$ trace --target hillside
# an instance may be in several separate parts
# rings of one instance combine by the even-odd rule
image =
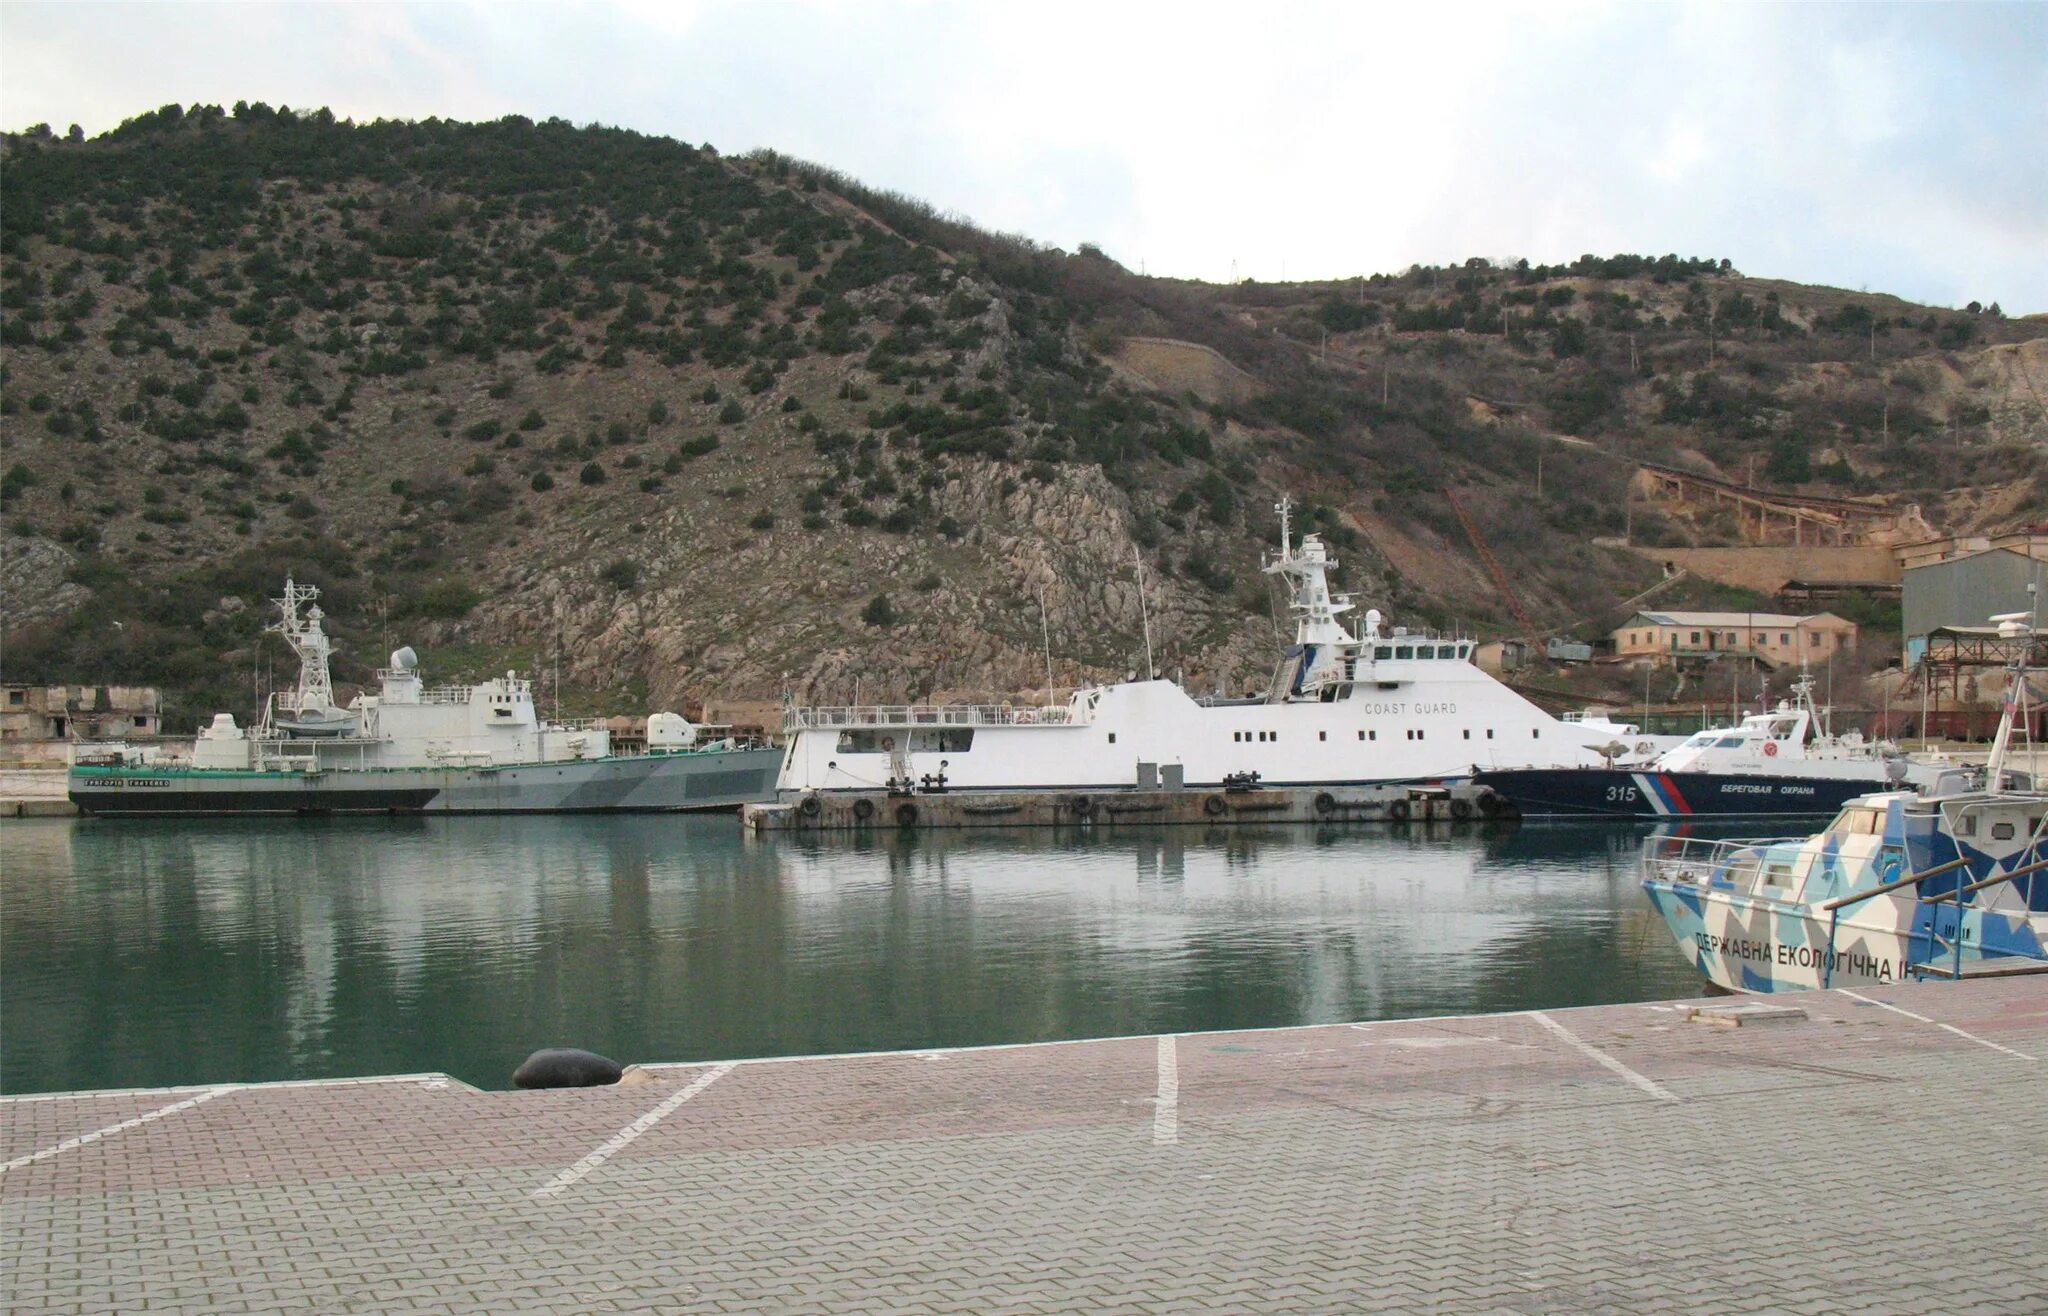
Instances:
[[[161,683],[185,719],[217,705],[244,709],[282,647],[258,642],[257,612],[288,569],[321,585],[344,648],[337,675],[360,681],[396,643],[415,643],[438,678],[516,667],[559,671],[566,704],[613,707],[711,697],[884,698],[1042,687],[1042,624],[1061,684],[1143,666],[1138,561],[1159,667],[1204,687],[1263,681],[1275,647],[1274,597],[1256,568],[1283,490],[1338,544],[1344,581],[1400,622],[1513,626],[1442,494],[1455,486],[1545,626],[1579,626],[1657,578],[1651,563],[1594,540],[1621,535],[1630,463],[1647,459],[1825,493],[1915,500],[1944,529],[1998,527],[2048,518],[2048,323],[1742,277],[1726,261],[1592,256],[1562,267],[1468,263],[1324,284],[1213,286],[1137,277],[1088,247],[1073,255],[981,231],[811,165],[552,121],[372,123],[241,105],[151,112],[91,142],[26,133],[0,141],[0,482],[7,679]],[[1636,510],[1637,540],[1713,543],[1726,529]]]

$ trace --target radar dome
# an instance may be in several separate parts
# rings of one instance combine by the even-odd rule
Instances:
[[[404,646],[392,652],[390,659],[390,666],[393,670],[404,671],[412,671],[417,669],[419,660],[415,650],[409,646]]]

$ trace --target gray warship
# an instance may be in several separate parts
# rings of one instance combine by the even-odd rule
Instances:
[[[154,759],[123,745],[78,747],[68,781],[69,797],[84,813],[98,815],[642,812],[727,809],[773,798],[781,750],[728,737],[709,738],[677,713],[650,715],[645,753],[614,754],[609,730],[601,721],[554,722],[538,715],[530,681],[511,672],[473,685],[427,686],[412,648],[399,648],[377,675],[377,690],[337,707],[329,671],[330,639],[324,631],[317,589],[288,579],[273,631],[283,636],[300,661],[298,685],[272,693],[253,728],[242,728],[231,714],[220,713],[198,734],[190,760]]]

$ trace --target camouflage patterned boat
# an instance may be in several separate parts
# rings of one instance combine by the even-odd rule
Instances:
[[[1684,952],[1710,981],[1727,989],[1754,993],[2048,969],[2048,795],[1981,791],[1929,800],[1911,792],[1889,792],[1852,799],[1825,830],[1810,837],[1762,842],[1651,838],[1643,850],[1644,887]]]
[[[2014,664],[2001,724],[1981,781],[1923,796],[1906,790],[1874,793],[1849,800],[1826,829],[1809,837],[1762,841],[1650,838],[1642,857],[1644,889],[1689,959],[1716,985],[1730,990],[1770,992],[1931,978],[1959,978],[2048,971],[2048,795],[2005,769],[2015,725],[2025,726],[2029,695],[2024,665]],[[2034,633],[2014,615],[1993,619],[2017,636]]]

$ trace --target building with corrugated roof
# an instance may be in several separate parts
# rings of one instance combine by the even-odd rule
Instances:
[[[1856,646],[1859,628],[1856,624],[1829,612],[1801,615],[1758,612],[1656,611],[1640,611],[1611,633],[1617,658],[1668,664],[1689,661],[1707,661],[1731,655],[1750,658],[1772,667],[1821,663],[1834,654]]]
[[[1985,547],[1973,550],[1949,540],[1958,550],[1946,555],[1928,554],[1908,562],[1903,575],[1901,614],[1907,661],[1916,664],[1927,647],[1927,636],[1939,630],[1968,630],[1985,627],[1990,616],[2030,610],[2036,598],[2027,592],[2031,583],[2048,606],[2048,534],[2018,533],[1985,540]]]

